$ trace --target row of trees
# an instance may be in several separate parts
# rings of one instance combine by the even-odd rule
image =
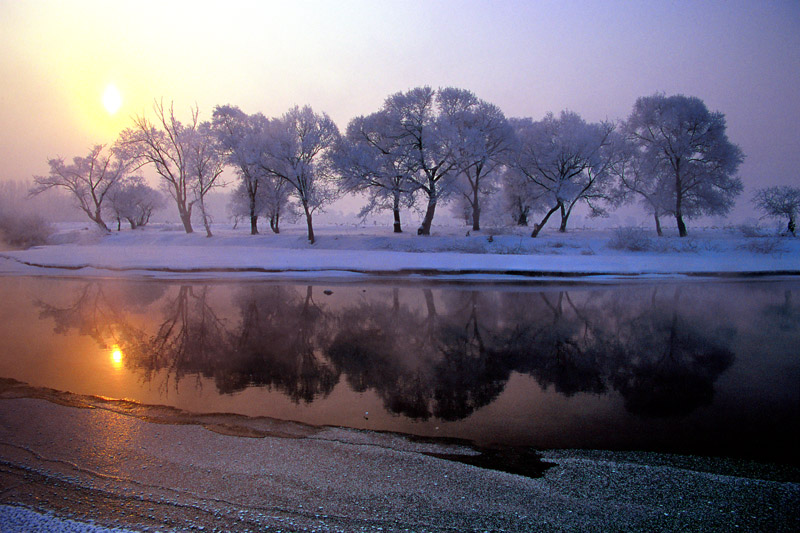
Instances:
[[[457,198],[475,230],[480,230],[481,215],[487,201],[502,198],[503,209],[518,224],[527,226],[530,216],[539,215],[531,236],[536,237],[554,213],[560,215],[560,231],[566,231],[569,217],[580,203],[586,205],[592,215],[601,216],[621,204],[638,200],[652,216],[660,236],[662,217],[673,216],[681,236],[687,236],[685,220],[699,216],[727,214],[744,187],[736,174],[744,156],[740,148],[727,139],[724,114],[710,111],[699,98],[658,94],[638,99],[627,121],[590,123],[569,110],[535,121],[529,118],[506,118],[499,108],[464,89],[420,87],[389,96],[379,111],[352,119],[343,135],[326,113],[316,113],[309,107],[294,107],[282,116],[270,119],[259,113],[250,115],[231,105],[215,107],[211,121],[200,122],[196,107],[188,123],[181,123],[163,102],[154,104],[155,122],[137,115],[112,148],[95,147],[87,158],[77,158],[71,167],[60,160],[50,160],[50,176],[36,177],[37,191],[52,187],[68,188],[77,198],[81,209],[102,228],[107,229],[101,217],[107,200],[113,205],[114,191],[135,182],[143,193],[141,180],[128,177],[146,164],[154,169],[175,204],[186,232],[192,233],[192,209],[198,206],[208,237],[212,234],[204,198],[211,189],[224,185],[220,179],[226,165],[238,175],[233,204],[235,213],[249,218],[251,233],[258,234],[258,218],[265,216],[276,234],[282,217],[293,210],[305,217],[309,242],[314,243],[313,213],[343,194],[362,193],[368,200],[361,214],[390,209],[395,232],[402,232],[401,209],[415,207],[424,213],[418,234],[429,235],[437,206]],[[795,188],[759,190],[755,203],[769,215],[789,217],[792,234],[800,195]]]

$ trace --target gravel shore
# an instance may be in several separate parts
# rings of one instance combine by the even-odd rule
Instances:
[[[13,530],[22,518],[28,531],[40,519],[42,530],[89,531],[85,526],[144,531],[185,530],[280,531],[727,531],[739,528],[750,531],[798,531],[800,495],[797,469],[696,458],[649,454],[575,451],[542,451],[545,470],[541,477],[529,477],[471,465],[442,457],[476,457],[478,452],[462,443],[418,442],[403,436],[333,428],[314,428],[265,420],[217,415],[180,418],[167,411],[85,397],[39,398],[12,386],[0,394],[0,518],[4,523],[0,531]]]

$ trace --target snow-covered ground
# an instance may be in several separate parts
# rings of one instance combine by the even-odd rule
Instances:
[[[61,224],[51,244],[30,249],[0,252],[0,273],[34,275],[130,275],[197,278],[241,276],[254,277],[322,277],[349,278],[355,276],[428,276],[469,278],[479,280],[512,280],[578,276],[588,279],[614,279],[632,276],[740,275],[757,274],[800,275],[800,239],[774,236],[754,236],[735,228],[690,228],[690,236],[682,239],[668,231],[666,236],[659,238],[647,227],[633,236],[645,242],[646,252],[611,248],[616,230],[573,229],[564,234],[549,229],[533,240],[525,228],[506,228],[469,233],[464,226],[435,227],[432,235],[424,238],[410,231],[394,235],[386,226],[327,226],[315,228],[317,241],[313,246],[307,243],[305,225],[287,225],[278,236],[266,229],[259,235],[251,236],[247,227],[232,229],[227,224],[214,227],[214,237],[207,238],[201,229],[187,236],[179,225],[154,225],[134,231],[126,230],[105,235],[86,224]]]
[[[23,507],[6,505],[0,505],[0,531],[17,532],[27,532],[31,533],[38,532],[63,533],[130,533],[129,529],[109,528],[62,518],[51,513],[41,513]]]

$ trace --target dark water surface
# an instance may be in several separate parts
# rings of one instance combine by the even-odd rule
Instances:
[[[42,387],[179,408],[200,413],[221,412],[438,437],[460,437],[484,444],[641,450],[741,457],[797,464],[795,435],[800,427],[800,281],[665,282],[600,286],[479,286],[428,284],[301,285],[288,283],[237,281],[212,283],[0,277],[0,375]]]

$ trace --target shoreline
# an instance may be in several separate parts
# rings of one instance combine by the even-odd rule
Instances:
[[[679,271],[672,272],[658,271],[595,271],[458,269],[410,268],[391,270],[349,269],[342,267],[307,269],[301,268],[229,267],[208,267],[186,268],[159,267],[145,268],[134,266],[98,266],[90,264],[69,265],[37,263],[4,256],[0,252],[0,259],[16,263],[20,268],[12,266],[0,270],[0,275],[37,276],[57,276],[96,277],[120,275],[126,277],[201,280],[222,280],[239,279],[273,281],[336,280],[340,282],[377,281],[389,281],[426,282],[521,284],[544,283],[618,283],[627,281],[686,280],[716,280],[795,279],[800,277],[800,270],[771,270]]]
[[[800,277],[800,238],[745,237],[729,229],[700,230],[693,237],[649,237],[650,249],[616,249],[608,245],[614,234],[609,230],[577,230],[564,234],[550,232],[533,239],[508,228],[465,237],[461,227],[444,227],[430,237],[386,233],[384,228],[349,227],[335,226],[318,228],[318,241],[313,246],[306,243],[302,227],[289,227],[279,235],[250,235],[242,229],[234,230],[220,224],[213,238],[184,233],[166,224],[136,230],[102,234],[90,228],[65,224],[53,238],[51,244],[23,250],[0,251],[0,275],[21,275],[110,276],[179,279],[352,280],[420,280],[510,283],[533,283],[557,281],[603,283],[640,279],[653,280],[785,277]]]
[[[548,466],[541,477],[527,477],[450,460],[447,455],[475,456],[476,452],[462,443],[419,441],[400,435],[331,427],[317,428],[287,422],[273,425],[243,416],[235,423],[221,415],[203,415],[197,420],[182,419],[165,407],[149,409],[127,402],[80,396],[6,382],[0,400],[0,503],[110,528],[121,527],[139,531],[165,529],[285,530],[350,531],[442,531],[606,529],[642,530],[757,529],[776,531],[797,530],[800,520],[795,511],[800,501],[798,469],[723,459],[638,452],[547,450],[536,453]]]

